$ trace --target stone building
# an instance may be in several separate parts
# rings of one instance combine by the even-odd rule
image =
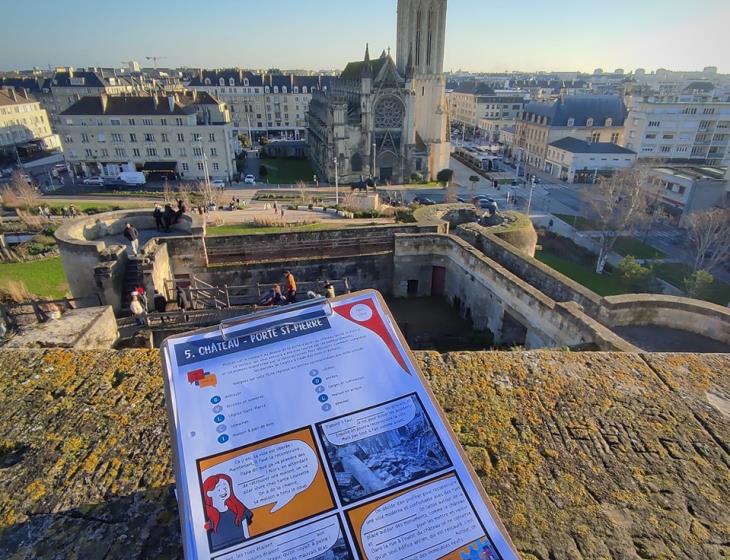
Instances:
[[[568,96],[563,95],[555,102],[530,102],[525,108],[517,122],[513,146],[513,155],[516,159],[541,170],[545,168],[548,145],[563,138],[572,137],[591,142],[605,142],[621,144],[623,137],[624,123],[626,116],[626,108],[621,97],[613,95],[594,95]]]
[[[190,95],[172,94],[165,96],[112,96],[84,97],[63,112],[59,128],[67,159],[75,174],[84,176],[97,175],[116,177],[123,171],[143,171],[190,179],[201,179],[207,176],[230,180],[236,172],[235,159],[240,145],[232,127],[231,117],[226,104],[208,94],[198,94],[194,92]]]
[[[42,108],[39,101],[26,90],[0,86],[0,150],[5,151],[9,150],[13,151],[14,147],[32,141],[40,141],[44,148],[49,149],[60,147],[58,137],[52,132],[46,110]]]
[[[370,176],[378,177],[382,181],[403,182],[416,172],[433,179],[440,170],[448,166],[450,153],[443,67],[447,1],[428,2],[424,0],[398,0],[398,32],[396,61],[385,50],[377,59],[371,60],[368,48],[363,60],[349,63],[329,89],[316,92],[311,101],[308,116],[310,157],[317,172],[332,182],[335,177],[335,158],[339,177],[344,183]]]
[[[225,102],[229,106],[234,130],[236,134],[249,136],[254,141],[261,137],[270,137],[288,139],[303,139],[306,134],[306,115],[312,95],[316,91],[327,88],[331,78],[327,76],[313,76],[274,74],[259,74],[239,69],[213,70],[202,70],[187,84],[190,90],[208,93]]]

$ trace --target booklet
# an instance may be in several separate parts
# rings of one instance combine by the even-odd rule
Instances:
[[[255,560],[450,560],[517,559],[517,553],[419,369],[381,295],[367,290],[331,300],[318,299],[273,309],[202,331],[165,340],[162,349],[184,551],[186,559]]]

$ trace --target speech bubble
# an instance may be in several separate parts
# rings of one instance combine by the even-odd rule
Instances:
[[[332,517],[301,527],[235,552],[225,556],[225,560],[306,560],[318,557],[333,548],[340,536],[340,528],[337,519]]]
[[[251,509],[274,504],[269,513],[273,513],[285,506],[298,494],[304,491],[312,484],[319,468],[317,458],[311,447],[301,440],[294,440],[279,443],[237,456],[202,472],[203,480],[210,476],[218,474],[226,474],[232,478],[234,495],[247,507]]]
[[[409,423],[415,416],[416,410],[413,398],[409,396],[394,402],[334,420],[323,425],[322,428],[327,438],[332,444],[340,446],[395,429],[399,428]]]
[[[456,477],[451,476],[407,492],[381,505],[367,516],[360,529],[360,539],[368,559],[417,557],[421,560],[435,560],[483,536],[484,532]]]

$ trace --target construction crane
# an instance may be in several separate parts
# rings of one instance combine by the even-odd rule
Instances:
[[[145,56],[146,60],[151,60],[153,61],[154,69],[157,69],[157,62],[158,60],[167,58],[169,57],[163,56]]]

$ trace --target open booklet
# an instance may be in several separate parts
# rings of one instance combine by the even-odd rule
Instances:
[[[167,339],[162,348],[184,550],[186,559],[257,560],[418,560],[511,559],[519,557],[417,366],[384,301],[376,291],[365,291],[330,300],[313,300],[254,315],[207,330]]]

